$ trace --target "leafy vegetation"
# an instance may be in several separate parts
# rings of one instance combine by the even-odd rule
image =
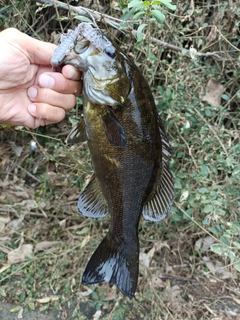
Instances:
[[[102,319],[212,319],[212,315],[229,319],[239,316],[240,230],[239,194],[240,190],[240,143],[239,139],[240,119],[239,115],[240,99],[240,56],[240,6],[237,1],[173,1],[123,1],[94,2],[90,8],[120,19],[119,33],[99,21],[99,26],[107,31],[135,61],[149,82],[171,143],[173,153],[170,164],[175,180],[175,202],[167,219],[160,224],[153,224],[142,220],[140,224],[141,263],[138,292],[135,300],[124,299],[110,284],[86,287],[80,285],[82,272],[94,249],[105,234],[108,227],[108,218],[96,221],[79,216],[75,205],[80,192],[88,182],[92,172],[90,156],[86,145],[68,147],[63,142],[72,124],[76,122],[81,112],[81,100],[62,123],[33,131],[22,128],[5,128],[1,130],[0,211],[0,296],[32,310],[39,307],[43,310],[51,307],[58,308],[71,298],[77,298],[79,304],[71,310],[72,319],[91,319],[99,310]],[[46,41],[54,41],[57,32],[75,27],[74,13],[50,6],[38,6],[33,0],[29,6],[24,0],[1,5],[0,13],[0,29],[14,26],[30,35]],[[30,244],[28,258],[19,263],[9,263],[9,253]],[[34,138],[37,142],[37,151],[30,150],[30,142]]]

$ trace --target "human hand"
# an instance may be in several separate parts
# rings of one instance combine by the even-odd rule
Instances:
[[[28,36],[14,28],[10,28],[0,32],[0,110],[0,123],[5,123],[15,125],[21,125],[32,128],[61,121],[65,115],[65,111],[71,109],[75,104],[75,96],[81,94],[83,84],[79,81],[81,76],[80,72],[68,64],[62,68],[61,72],[51,72],[52,68],[50,64],[50,59],[56,46],[53,44],[37,40]]]

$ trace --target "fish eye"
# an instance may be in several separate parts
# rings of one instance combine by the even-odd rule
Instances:
[[[116,54],[115,53],[115,48],[113,46],[109,46],[111,47],[107,47],[105,50],[105,52],[110,58],[114,59],[112,58],[115,58]]]

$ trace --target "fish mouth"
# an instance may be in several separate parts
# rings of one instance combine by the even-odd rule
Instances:
[[[64,61],[64,64],[68,64],[73,66],[78,69],[79,69],[83,72],[87,72],[88,70],[88,65],[85,59],[84,61],[81,56],[73,51],[72,50],[67,56]]]

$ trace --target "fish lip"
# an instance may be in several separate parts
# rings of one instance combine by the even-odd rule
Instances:
[[[64,60],[64,64],[68,64],[73,66],[78,69],[79,69],[83,72],[87,72],[88,68],[88,66],[85,60],[81,59],[80,55],[79,55],[75,53],[71,53],[71,54],[67,56]]]

